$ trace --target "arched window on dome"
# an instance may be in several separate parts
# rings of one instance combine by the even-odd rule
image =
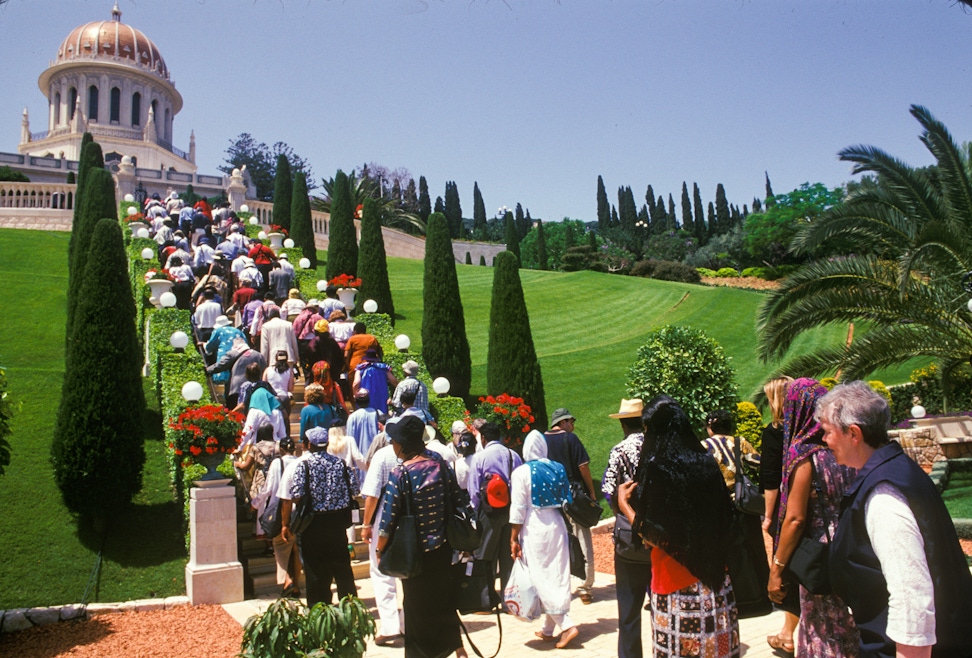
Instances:
[[[135,92],[132,97],[131,123],[133,127],[141,125],[141,95],[139,92]]]
[[[171,116],[170,109],[166,107],[165,112],[165,119],[163,129],[165,135],[165,139],[171,143],[172,139],[171,128],[172,130],[171,120]]]
[[[61,96],[60,92],[56,92],[54,99],[54,127],[60,125],[61,119]]]
[[[117,87],[113,87],[110,92],[110,123],[117,126],[120,122],[120,89]]]
[[[75,115],[75,109],[77,104],[78,92],[76,88],[72,86],[69,91],[69,100],[68,117],[69,121],[73,120]]]
[[[88,121],[94,122],[98,122],[99,96],[97,85],[91,85],[88,89]]]

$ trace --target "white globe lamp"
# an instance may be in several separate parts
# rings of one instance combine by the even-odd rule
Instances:
[[[242,204],[240,208],[240,212],[247,213],[249,212],[249,208],[247,204]]]
[[[301,258],[298,262],[299,267],[303,269],[309,269],[311,265],[310,260],[307,258]]]
[[[328,285],[327,281],[322,279],[317,281],[316,287],[319,292],[323,292],[327,290]],[[309,260],[308,265],[309,267]]]
[[[124,196],[124,200],[127,202],[134,202],[135,198],[133,194],[129,193]]]
[[[267,233],[264,231],[260,231],[258,234],[258,239],[262,240],[266,240],[267,238]]]
[[[915,404],[911,410],[911,414],[913,418],[918,419],[925,417],[926,413],[926,409],[920,404]]]
[[[134,206],[130,206],[127,208],[127,212],[128,216],[133,216],[137,214],[138,212],[137,208]]]
[[[257,225],[259,224],[259,220],[256,216],[252,216],[248,222],[252,225]]]
[[[189,381],[184,384],[181,390],[181,394],[186,401],[190,403],[195,403],[199,401],[203,394],[203,387],[199,382],[193,381]]]
[[[439,377],[434,380],[432,385],[435,393],[440,396],[444,396],[448,394],[450,390],[451,385],[448,379],[444,377]]]
[[[182,354],[189,343],[189,338],[187,334],[181,330],[177,330],[171,334],[169,343],[175,351]]]
[[[283,246],[288,249],[293,248],[295,247],[295,243],[293,239],[289,238],[286,238],[283,242]]]
[[[147,228],[142,227],[138,229],[136,233],[136,237],[144,239],[149,238],[149,232]]]
[[[171,308],[175,307],[177,301],[175,295],[171,292],[164,292],[159,297],[159,302],[163,308]]]
[[[367,313],[375,313],[378,309],[378,305],[376,301],[371,299],[367,299],[363,304],[363,310]]]
[[[151,260],[155,256],[155,252],[152,248],[146,247],[141,252],[141,256],[143,260]]]
[[[395,345],[398,350],[403,352],[408,350],[410,346],[410,340],[408,336],[404,334],[401,334],[395,337]]]

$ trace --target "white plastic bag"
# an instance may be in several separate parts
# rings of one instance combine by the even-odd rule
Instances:
[[[512,568],[511,574],[504,592],[504,601],[508,612],[522,621],[532,621],[538,619],[542,612],[542,604],[527,568],[522,559],[517,559]]]

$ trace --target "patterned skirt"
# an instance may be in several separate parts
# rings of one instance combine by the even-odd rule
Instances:
[[[679,658],[688,657],[711,658],[738,658],[740,650],[738,615],[731,583],[727,574],[722,586],[718,591],[714,591],[699,581],[672,594],[651,594],[652,608],[653,648],[655,658]]]

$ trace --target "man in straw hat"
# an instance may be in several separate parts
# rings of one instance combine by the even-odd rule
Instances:
[[[640,539],[633,537],[625,518],[619,511],[616,496],[619,485],[634,480],[643,442],[641,415],[643,408],[642,399],[622,399],[619,412],[608,416],[619,420],[625,438],[611,450],[607,466],[602,481],[602,491],[617,516],[613,537],[615,545],[614,559],[618,608],[618,657],[623,658],[642,658],[641,621],[641,612],[651,580],[650,552],[641,545]]]

